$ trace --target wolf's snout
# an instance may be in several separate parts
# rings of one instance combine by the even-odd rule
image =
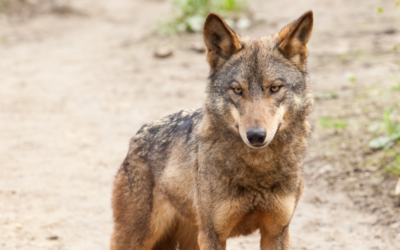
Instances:
[[[249,141],[251,145],[256,146],[261,146],[263,143],[266,137],[266,130],[262,127],[253,127],[248,129],[246,134]]]

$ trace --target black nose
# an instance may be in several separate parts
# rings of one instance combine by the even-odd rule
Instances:
[[[264,128],[262,127],[252,127],[247,130],[247,134],[246,134],[249,141],[253,146],[258,146],[262,145],[266,137],[266,132]]]

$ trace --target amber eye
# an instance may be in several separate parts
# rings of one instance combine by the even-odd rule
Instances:
[[[233,88],[234,93],[238,94],[242,94],[242,89],[240,88]]]
[[[273,86],[269,89],[272,90],[270,91],[274,93],[280,90],[281,87],[279,86]]]

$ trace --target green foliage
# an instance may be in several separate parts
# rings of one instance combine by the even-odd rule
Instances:
[[[382,121],[373,124],[368,128],[372,132],[379,132],[384,134],[374,139],[369,142],[369,147],[376,149],[382,149],[384,152],[382,161],[383,163],[385,172],[393,175],[399,177],[400,175],[400,157],[398,143],[400,140],[400,123],[395,121],[392,116],[393,110],[385,109],[384,112]]]
[[[355,77],[354,73],[349,72],[346,74],[346,78],[349,79],[347,80],[353,83],[356,81],[356,75]]]
[[[396,86],[392,87],[392,90],[399,92],[400,92],[400,81],[398,81]]]
[[[315,95],[315,99],[318,100],[322,100],[337,99],[339,95],[338,94],[337,92],[333,91],[323,91],[325,92],[317,93]]]
[[[396,154],[398,155],[394,155],[394,160],[388,164],[387,165],[385,168],[385,172],[388,173],[389,173],[397,177],[400,177],[400,155]]]
[[[324,128],[330,128],[343,129],[347,127],[348,126],[348,122],[346,120],[342,119],[334,119],[331,117],[321,117],[320,122],[321,126]]]
[[[8,43],[8,41],[6,37],[2,37],[0,40],[1,45],[7,45]]]
[[[398,100],[398,92],[400,92],[400,79],[396,74],[393,80],[398,84],[388,89],[382,93],[385,94],[385,98],[392,98],[394,101],[390,108],[385,108],[383,112],[383,118],[381,121],[374,123],[369,126],[369,131],[375,133],[376,137],[369,142],[369,147],[376,150],[381,149],[383,150],[376,152],[381,156],[379,160],[384,166],[385,173],[389,173],[397,177],[400,177],[400,108]],[[397,52],[398,48],[395,44],[392,48],[392,52]],[[383,13],[383,8],[377,8],[378,13]],[[396,8],[400,6],[400,0],[395,3]]]
[[[400,123],[396,122],[392,117],[393,110],[385,109],[384,112],[384,117],[382,121],[381,122],[372,124],[368,129],[372,132],[382,132],[385,134],[374,139],[369,142],[369,147],[373,148],[374,149],[382,149],[387,150],[393,146],[396,142],[400,140]]]
[[[383,118],[381,122],[372,124],[368,129],[372,132],[380,132],[384,134],[374,139],[369,142],[369,147],[376,149],[382,149],[388,152],[385,155],[386,160],[385,167],[385,172],[389,173],[395,176],[400,176],[400,154],[396,151],[398,151],[398,147],[393,150],[388,150],[400,141],[400,122],[396,121],[392,118],[393,110],[385,109],[384,112]]]
[[[232,26],[232,22],[248,12],[246,0],[174,0],[174,14],[162,23],[159,33],[162,34],[168,34],[178,32],[201,32],[206,16],[211,12],[215,12],[224,17],[229,25]]]

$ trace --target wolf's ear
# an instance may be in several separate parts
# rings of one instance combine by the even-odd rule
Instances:
[[[207,48],[207,59],[212,69],[216,67],[219,63],[228,59],[232,55],[241,49],[241,46],[239,42],[238,37],[228,26],[223,20],[220,16],[214,13],[210,13],[207,17],[204,26],[204,30],[203,35],[205,44]]]
[[[301,17],[284,28],[277,34],[281,42],[278,47],[280,52],[287,58],[299,67],[304,68],[306,60],[308,53],[307,44],[311,36],[313,25],[313,11],[309,11],[304,13]]]

